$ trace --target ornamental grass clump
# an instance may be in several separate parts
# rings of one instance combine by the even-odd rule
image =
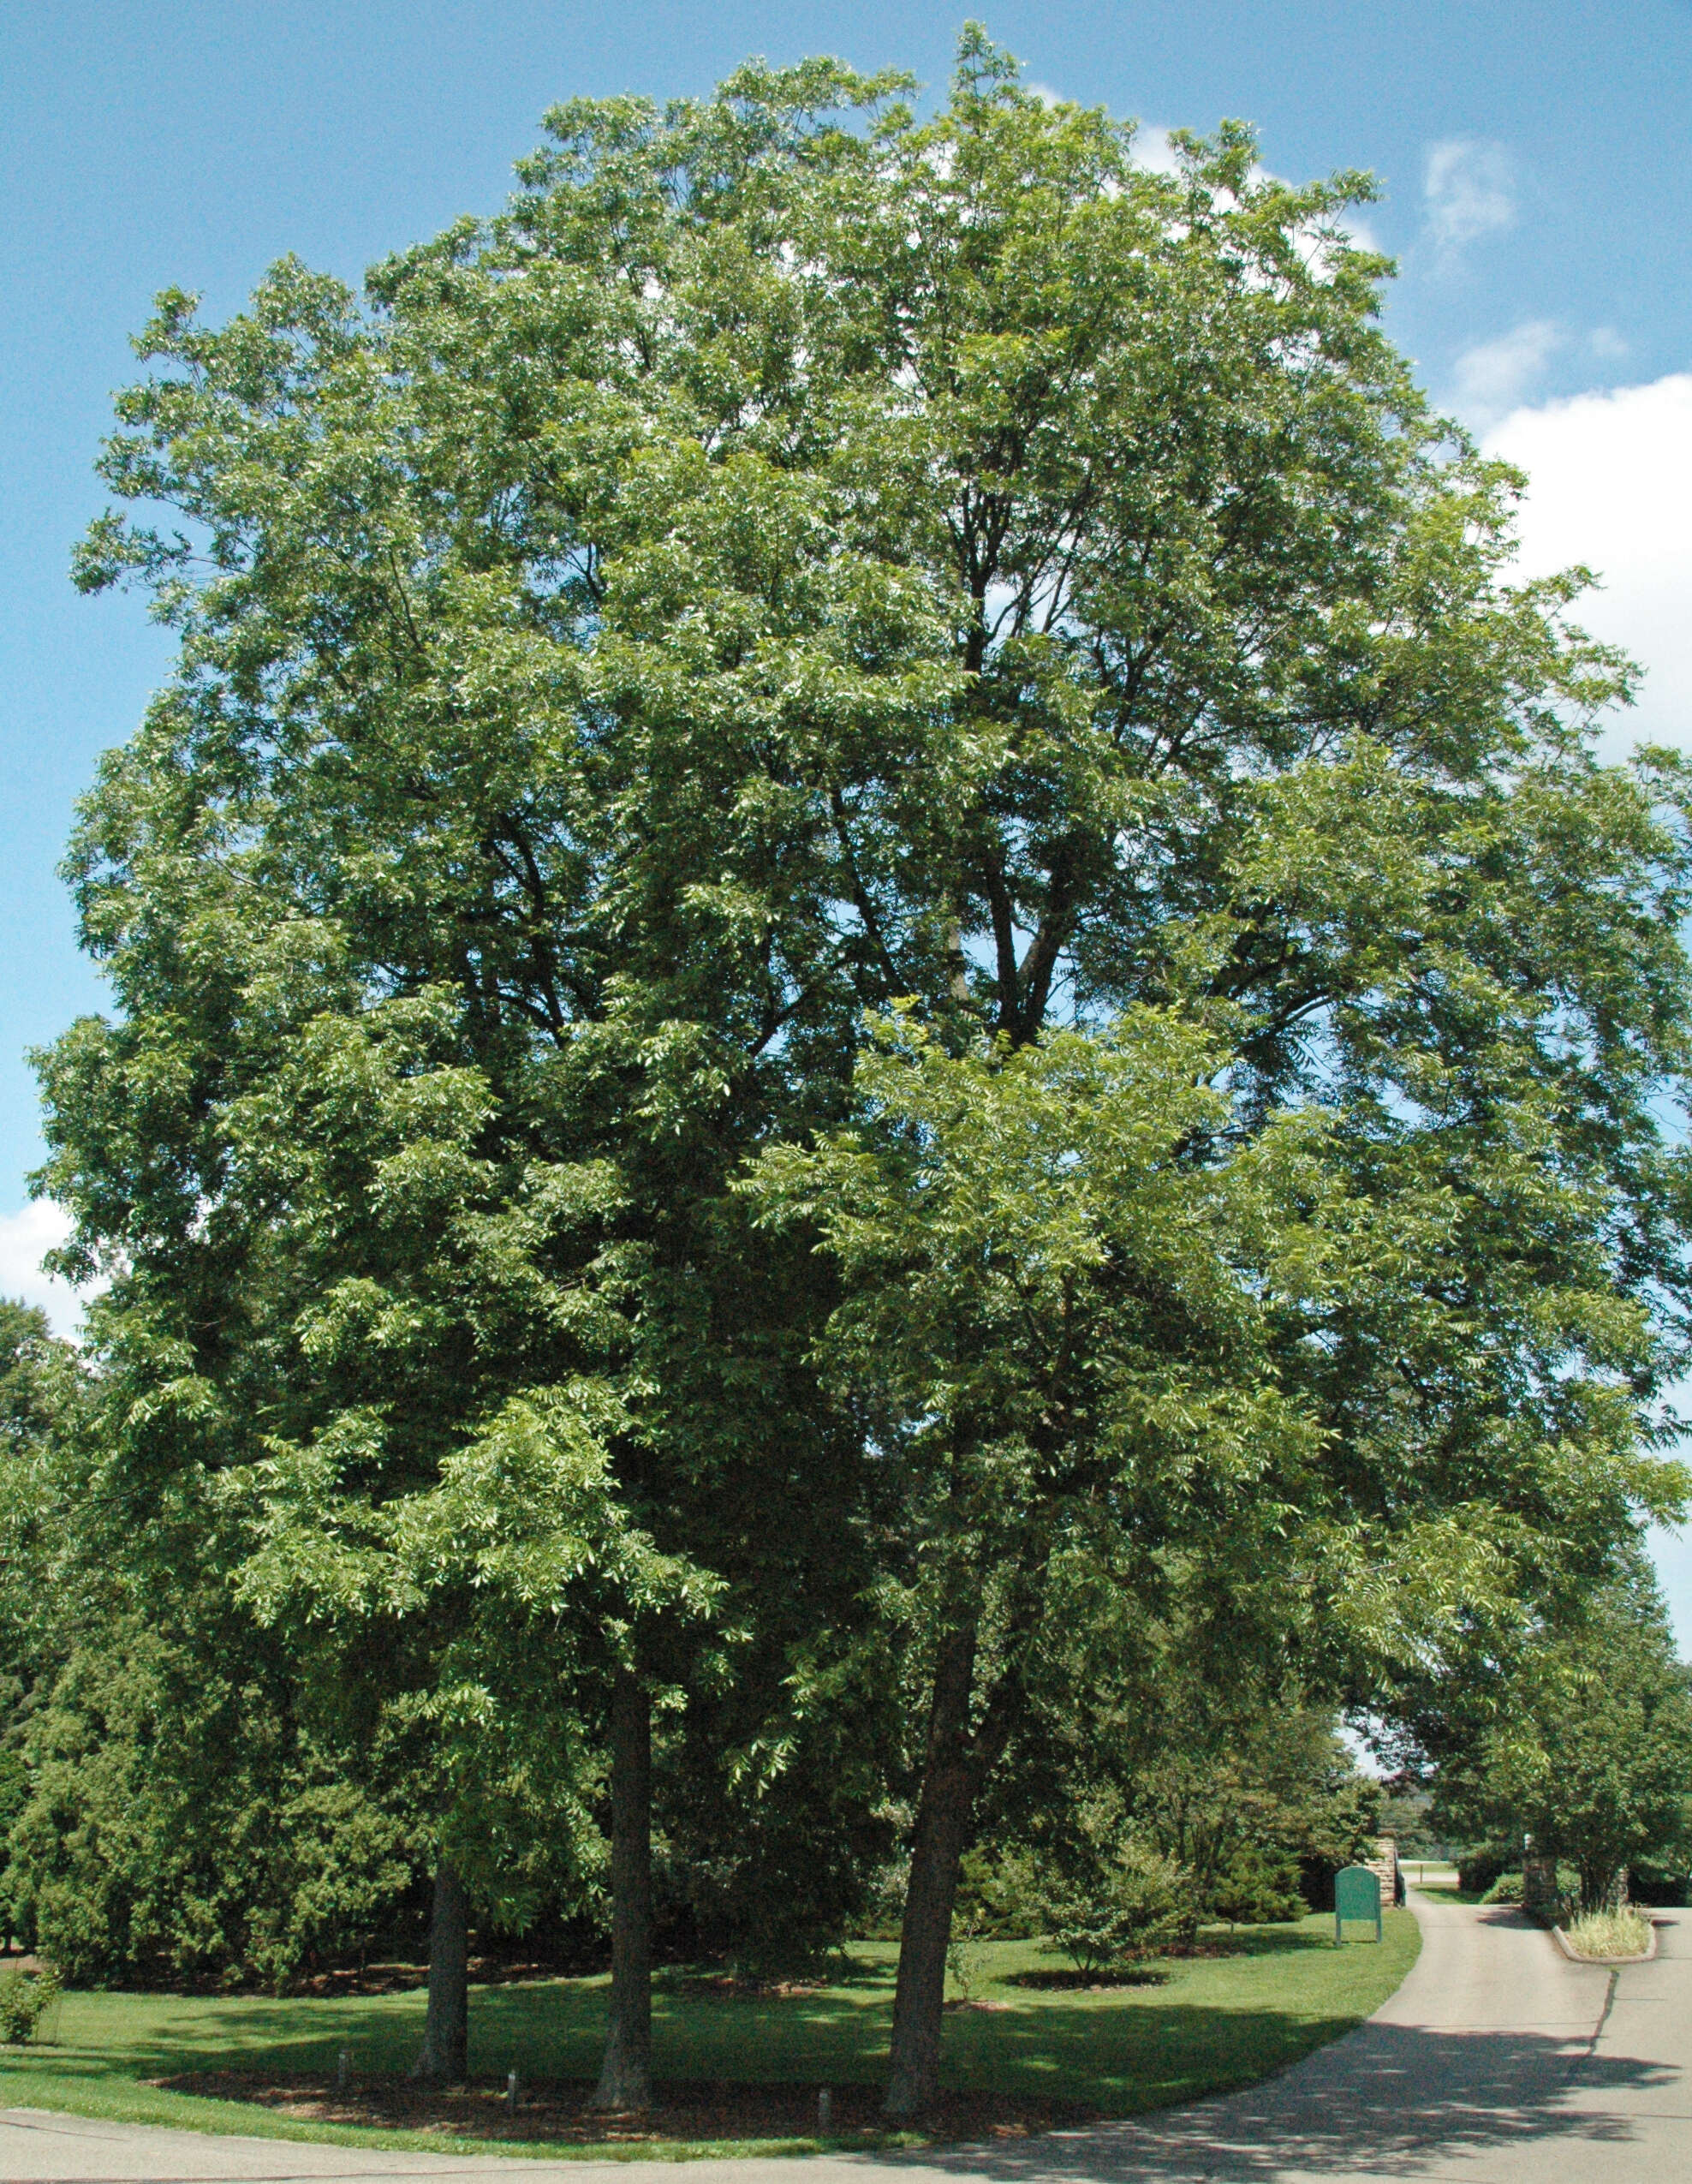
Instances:
[[[1625,1906],[1616,1908],[1587,1912],[1570,1921],[1564,1930],[1571,1945],[1580,1955],[1599,1959],[1624,1958],[1641,1954],[1649,1948],[1652,1930],[1648,1917],[1634,1907]]]

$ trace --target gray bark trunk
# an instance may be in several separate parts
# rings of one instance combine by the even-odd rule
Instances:
[[[412,2079],[442,2084],[462,2083],[468,2074],[468,1901],[461,1877],[450,1864],[442,1859],[436,1871],[431,1930],[426,2015],[423,2048],[410,2072]]]
[[[619,1668],[613,1686],[611,1708],[612,1907],[612,1966],[609,2026],[602,2069],[592,2104],[597,2110],[642,2110],[651,2104],[651,1702],[636,1675]]]
[[[947,1952],[961,1859],[970,1838],[979,1783],[980,1755],[971,1747],[969,1721],[976,1637],[973,1626],[946,1638],[937,1662],[924,1774],[914,1838],[912,1865],[903,1915],[885,2113],[891,2121],[909,2121],[932,2103],[938,2088]]]

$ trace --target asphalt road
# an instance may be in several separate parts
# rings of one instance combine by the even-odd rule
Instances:
[[[425,2180],[472,2177],[544,2184],[1302,2184],[1333,2177],[1376,2184],[1680,2184],[1692,2175],[1692,1912],[1660,1912],[1657,1958],[1613,1971],[1567,1963],[1549,1937],[1513,1912],[1457,1907],[1412,1894],[1425,1938],[1419,1961],[1398,1991],[1365,2027],[1248,2092],[1124,2123],[938,2154],[675,2163],[559,2162],[411,2154],[165,2131],[27,2110],[0,2112],[0,2179],[6,2184],[290,2184],[296,2179]]]

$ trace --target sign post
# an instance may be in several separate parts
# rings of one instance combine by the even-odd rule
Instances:
[[[1367,1866],[1355,1865],[1342,1869],[1335,1877],[1335,1941],[1337,1948],[1343,1942],[1343,1926],[1345,1919],[1373,1921],[1377,1943],[1383,1940],[1381,1887],[1379,1877]]]

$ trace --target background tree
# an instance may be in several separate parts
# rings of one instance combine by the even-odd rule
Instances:
[[[1289,1665],[1297,1625],[1285,1617],[1273,1632],[1256,1628],[1229,1602],[1212,1622],[1206,1602],[1180,1600],[1176,1614],[1155,1636],[1155,1653],[1099,1676],[1087,1702],[1065,1709],[1034,1748],[1049,1748],[1094,1841],[1104,1845],[1134,1834],[1187,1875],[1180,1932],[1189,1946],[1201,1924],[1217,1918],[1241,1924],[1298,1915],[1306,1889],[1318,1905],[1335,1871],[1373,1853],[1383,1813],[1380,1785],[1362,1774],[1338,1734],[1332,1710],[1300,1687]]]
[[[53,1338],[45,1313],[18,1300],[0,1300],[0,1889],[10,1889],[10,1855],[4,1847],[30,1793],[25,1744],[32,1722],[69,1650],[71,1621],[64,1593],[63,1553],[69,1521],[62,1454],[64,1441],[73,1435],[85,1391],[72,1346]],[[8,1894],[0,1919],[10,1919],[9,1931],[27,1932],[27,1923]]]
[[[1337,1869],[1371,1854],[1385,1811],[1382,1784],[1363,1773],[1338,1731],[1332,1705],[1300,1684],[1295,1668],[1309,1623],[1267,1587],[1254,1602],[1238,1586],[1218,1587],[1209,1557],[1165,1552],[1156,1558],[1157,1584],[1058,1603],[1031,1666],[1028,1711],[980,1804],[980,1848],[964,1859],[962,1887],[967,1917],[992,1932],[1030,1934],[1029,1898],[1044,1869],[1054,1871],[1069,1895],[1082,1897],[1130,1841],[1163,1860],[1178,1879],[1167,1927],[1175,1945],[1191,1947],[1201,1925],[1218,1918],[1246,1924],[1296,1916],[1306,1902],[1319,1909]]]
[[[39,1311],[0,1307],[6,1367],[1,1375],[0,1608],[7,1674],[0,1905],[9,1929],[80,1981],[141,1977],[256,1976],[276,1984],[404,1924],[413,1871],[409,1753],[360,1707],[360,1692],[323,1662],[313,1676],[238,1609],[226,1580],[241,1549],[235,1530],[212,1497],[179,1490],[142,1519],[101,1457],[111,1423],[106,1388],[86,1374],[71,1345],[53,1340]]]
[[[1582,1910],[1611,1908],[1623,1893],[1631,1861],[1677,1850],[1683,1837],[1685,1800],[1692,1787],[1692,1672],[1677,1660],[1663,1600],[1641,1552],[1635,1550],[1564,1626],[1541,1629],[1496,1696],[1492,1716],[1466,1750],[1453,1750],[1438,1769],[1434,1811],[1439,1824],[1460,1835],[1497,1835],[1578,1869]]]

